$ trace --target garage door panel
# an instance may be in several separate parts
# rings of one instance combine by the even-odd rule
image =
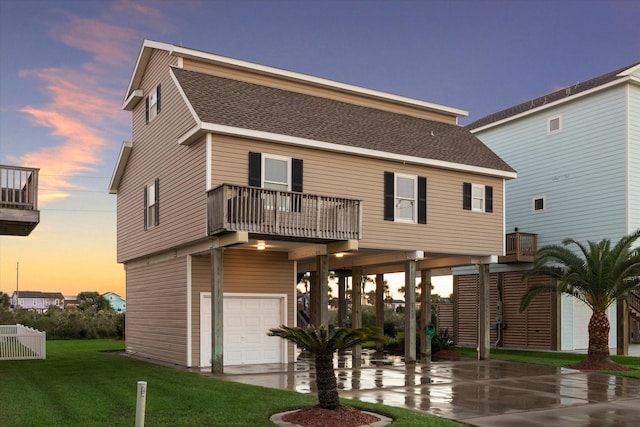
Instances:
[[[223,340],[224,352],[224,365],[272,363],[284,363],[284,345],[280,338],[266,336],[269,329],[281,326],[284,321],[284,299],[280,296],[224,296],[223,305],[224,336]],[[203,294],[205,299],[204,306],[209,305],[209,309],[201,308],[201,332],[209,336],[201,336],[201,363],[209,367],[210,359],[210,336],[211,327],[210,296]]]

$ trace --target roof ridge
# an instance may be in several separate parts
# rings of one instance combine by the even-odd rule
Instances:
[[[488,115],[477,120],[465,126],[467,129],[472,130],[513,116],[519,114],[541,107],[549,103],[574,96],[582,92],[593,89],[616,80],[619,74],[629,69],[640,65],[639,61],[626,66],[603,74],[582,82],[577,81],[575,85],[570,85],[538,97],[526,101]]]

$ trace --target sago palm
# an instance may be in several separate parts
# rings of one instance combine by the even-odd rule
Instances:
[[[336,351],[349,348],[367,341],[384,342],[384,338],[381,334],[379,328],[338,328],[331,330],[324,326],[316,327],[312,325],[306,328],[283,326],[271,329],[268,335],[277,336],[294,343],[303,349],[313,353],[316,373],[316,386],[318,394],[319,406],[325,409],[335,410],[340,406],[337,385],[333,363],[333,356]]]
[[[521,301],[520,311],[525,310],[533,299],[539,294],[553,292],[568,294],[585,303],[593,311],[588,326],[589,341],[588,356],[591,361],[609,362],[608,338],[610,325],[606,312],[607,308],[617,300],[626,298],[629,292],[640,289],[640,251],[632,246],[640,236],[640,229],[633,233],[623,237],[612,247],[610,239],[604,239],[598,243],[589,241],[584,245],[572,239],[565,239],[562,245],[548,245],[539,249],[532,269],[526,273],[525,277],[544,275],[557,279],[557,284],[546,284],[533,286],[526,291]],[[579,251],[570,250],[569,245],[575,245]]]

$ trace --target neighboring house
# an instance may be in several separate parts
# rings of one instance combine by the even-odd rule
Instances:
[[[12,295],[11,302],[13,308],[17,306],[23,309],[28,309],[43,312],[47,310],[51,306],[55,306],[63,310],[64,306],[64,297],[62,293],[56,292],[24,291],[14,291]]]
[[[549,279],[532,277],[526,285],[521,279],[523,273],[531,266],[536,245],[560,244],[564,238],[572,238],[583,243],[609,238],[615,243],[619,238],[640,228],[640,62],[573,85],[488,116],[470,124],[466,127],[518,171],[518,179],[506,183],[506,229],[513,232],[507,242],[508,256],[500,259],[500,264],[491,266],[492,300],[492,323],[502,321],[502,328],[492,330],[492,341],[499,346],[567,350],[579,350],[588,348],[587,324],[592,313],[586,305],[569,296],[544,295],[537,298],[529,309],[520,315],[518,305],[526,286]],[[457,323],[455,334],[460,345],[475,345],[476,276],[467,269],[455,269],[454,283]],[[616,328],[629,322],[619,322],[626,315],[614,305],[608,312],[611,325],[610,346],[623,348],[629,332],[620,330],[621,344],[616,341]],[[631,313],[637,317],[640,311],[639,299],[633,294],[630,299]],[[496,313],[497,305],[502,305],[502,320]]]
[[[38,207],[38,177],[39,169],[12,166],[0,165],[0,235],[27,236],[32,232],[39,222],[40,218]]]
[[[293,362],[295,348],[283,340],[265,335],[270,327],[297,324],[296,283],[305,272],[311,273],[311,323],[327,324],[329,270],[334,271],[343,285],[345,274],[358,284],[363,274],[375,274],[381,287],[385,273],[404,272],[406,290],[414,290],[417,272],[428,279],[431,270],[456,265],[478,265],[486,278],[486,266],[504,252],[504,182],[516,176],[515,171],[457,122],[463,110],[412,99],[159,42],[144,41],[122,107],[132,113],[132,141],[124,143],[110,184],[110,193],[117,194],[117,259],[125,265],[127,290],[126,350],[134,354],[186,366],[210,366],[219,373],[224,365]],[[409,297],[406,321],[408,329],[416,331],[415,302]],[[360,324],[360,289],[354,289],[353,326]],[[415,361],[415,334],[409,333],[404,358]]]
[[[114,292],[108,292],[102,295],[110,304],[113,309],[117,312],[126,312],[126,301],[118,294]]]

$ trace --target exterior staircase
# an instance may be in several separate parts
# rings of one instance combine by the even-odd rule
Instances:
[[[633,319],[640,322],[640,294],[633,291],[629,293],[628,299],[629,311]]]

